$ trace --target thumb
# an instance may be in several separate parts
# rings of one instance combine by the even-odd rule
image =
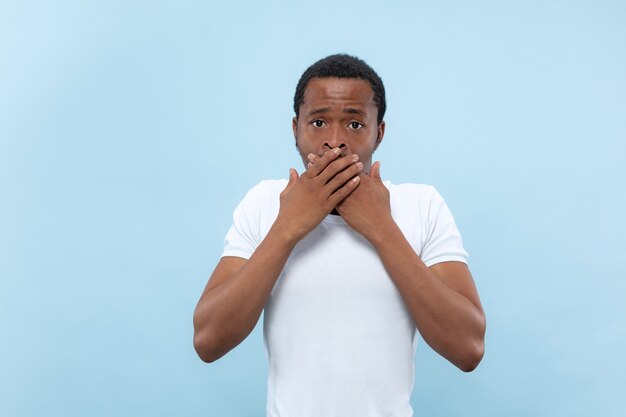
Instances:
[[[290,168],[289,171],[289,181],[286,187],[286,188],[290,188],[296,181],[299,177],[298,173],[297,172],[294,168]]]
[[[381,164],[380,161],[377,161],[371,166],[370,171],[370,177],[379,180],[381,180],[380,173],[380,168]]]

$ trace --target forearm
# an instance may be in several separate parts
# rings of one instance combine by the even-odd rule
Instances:
[[[388,273],[400,292],[407,307],[415,322],[417,328],[424,339],[433,349],[464,371],[473,370],[482,357],[484,347],[485,320],[481,307],[472,303],[469,299],[448,287],[437,275],[426,266],[410,245],[396,223],[391,220],[378,228],[377,235],[369,239],[376,249]]]
[[[294,246],[297,241],[286,234],[276,222],[251,257],[227,280],[203,295],[194,313],[195,343],[204,353],[200,356],[210,362],[220,358],[244,340],[254,328],[277,280]]]

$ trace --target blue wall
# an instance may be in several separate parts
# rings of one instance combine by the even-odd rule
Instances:
[[[434,184],[448,202],[463,235],[472,269],[488,318],[487,349],[483,364],[472,374],[463,374],[420,342],[413,401],[416,416],[623,416],[626,411],[626,303],[626,186],[626,3],[618,1],[416,2],[271,3],[249,2],[46,2],[3,1],[0,10],[0,416],[264,416],[267,368],[260,323],[250,337],[221,360],[208,366],[197,358],[192,346],[192,313],[198,298],[219,256],[234,206],[250,187],[265,178],[285,178],[291,165],[301,170],[291,136],[292,94],[301,72],[317,59],[334,52],[348,52],[362,57],[380,73],[388,90],[387,132],[376,158],[382,161],[382,176],[396,181]]]

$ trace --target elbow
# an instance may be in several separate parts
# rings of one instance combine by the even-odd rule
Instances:
[[[208,341],[207,333],[206,328],[201,327],[199,322],[197,307],[193,317],[194,334],[193,335],[193,345],[194,349],[199,357],[203,362],[210,363],[215,360],[212,356],[210,352],[210,345]]]
[[[206,363],[211,363],[219,359],[223,355],[216,355],[216,344],[212,332],[207,323],[201,323],[196,313],[194,314],[193,323],[194,327],[193,342],[194,349],[201,360]]]
[[[214,362],[226,355],[234,346],[228,343],[219,335],[207,328],[196,329],[194,333],[193,342],[194,348],[199,357],[203,362],[210,363]]]
[[[480,332],[472,337],[467,343],[466,348],[460,362],[456,364],[458,368],[467,373],[474,371],[483,359],[485,351],[485,340],[486,322],[484,314],[482,312],[480,319]]]
[[[222,328],[216,328],[215,326],[205,322],[200,325],[198,320],[194,320],[194,330],[193,343],[195,351],[203,362],[210,363],[214,362],[224,356],[245,338],[238,335],[229,333]]]
[[[474,371],[478,366],[484,356],[484,341],[479,342],[474,344],[472,348],[468,350],[462,359],[455,364],[458,368],[464,372],[468,373]]]
[[[224,355],[215,355],[215,346],[213,333],[206,320],[201,320],[201,319],[198,313],[198,307],[193,316],[193,326],[194,330],[193,339],[193,346],[199,358],[206,363],[212,363]]]
[[[197,354],[202,361],[206,363],[210,363],[214,362],[217,358],[215,358],[211,353],[208,345],[203,338],[196,334],[195,333],[193,341],[194,348]]]

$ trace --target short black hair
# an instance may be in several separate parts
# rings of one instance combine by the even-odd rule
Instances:
[[[302,75],[297,85],[294,97],[294,110],[297,118],[299,115],[299,109],[304,100],[304,93],[309,82],[313,78],[353,78],[362,79],[368,81],[374,93],[374,101],[378,109],[377,120],[379,125],[382,121],[386,110],[385,90],[382,80],[374,70],[364,61],[355,56],[344,54],[334,54],[321,59],[310,66]]]

